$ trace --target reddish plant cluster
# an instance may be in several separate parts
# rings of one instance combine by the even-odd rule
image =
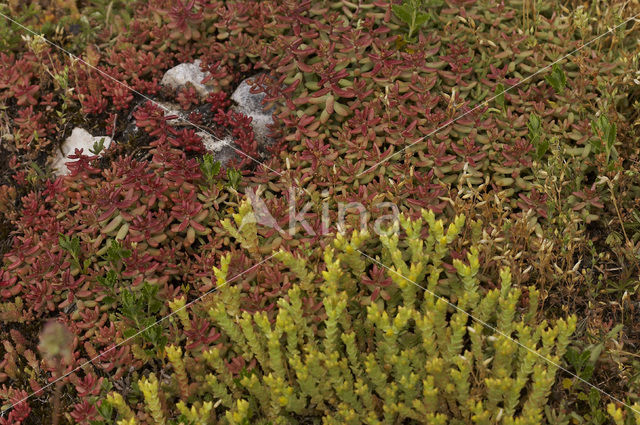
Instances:
[[[233,162],[232,164],[239,168],[243,168],[248,165],[253,163],[253,158],[258,157],[258,144],[256,140],[253,128],[251,124],[252,118],[232,110],[223,111],[222,109],[218,109],[213,119],[214,123],[230,131],[234,142],[242,153],[239,163]]]
[[[55,63],[45,59],[44,53],[50,53],[50,48],[44,47],[43,57],[39,57],[34,52],[26,52],[21,57],[17,57],[13,54],[0,53],[0,102],[10,107],[13,141],[6,147],[10,151],[21,151],[29,157],[34,158],[51,143],[50,136],[56,131],[56,122],[47,119],[47,112],[51,113],[53,108],[59,103],[53,100],[53,93],[48,93],[50,86],[50,79],[42,78],[42,74],[50,67],[55,67]]]

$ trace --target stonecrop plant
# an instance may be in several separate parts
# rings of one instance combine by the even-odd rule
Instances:
[[[11,0],[0,4],[0,12],[33,30],[34,34],[0,16],[0,407],[0,425],[79,424],[223,424],[330,423],[448,424],[608,423],[632,425],[640,393],[639,339],[640,203],[640,87],[637,1],[483,0],[61,0],[26,2]],[[114,141],[71,153],[68,176],[52,177],[51,159],[76,126]],[[253,133],[256,117],[244,114],[232,94],[244,80],[263,98],[270,131]],[[360,230],[360,206],[375,220],[388,212],[380,204],[402,214],[399,233],[380,237]],[[205,77],[199,84],[173,88],[161,82],[168,69],[197,61]],[[201,132],[162,110],[157,101],[228,144],[231,153],[207,152]],[[38,337],[64,328],[65,361],[52,362]],[[256,223],[250,193],[256,194],[273,219]],[[306,220],[289,232],[291,210]]]
[[[458,238],[465,217],[459,216],[447,228],[430,212],[423,211],[422,218],[412,220],[401,217],[403,238],[396,235],[378,238],[356,231],[349,237],[339,235],[325,250],[322,265],[316,269],[301,266],[289,251],[280,251],[276,257],[293,268],[297,278],[285,296],[279,300],[272,321],[265,312],[250,313],[242,310],[238,287],[227,282],[229,258],[216,271],[218,289],[198,313],[182,310],[174,326],[188,326],[196,320],[211,320],[230,344],[203,346],[194,351],[187,340],[175,340],[165,348],[165,379],[153,370],[138,380],[126,400],[117,392],[108,393],[99,411],[109,414],[99,423],[208,424],[284,424],[307,423],[342,424],[386,424],[409,423],[450,424],[538,424],[546,422],[545,406],[558,373],[556,365],[563,356],[576,325],[576,316],[550,322],[538,320],[538,293],[534,287],[518,288],[513,286],[508,268],[501,270],[497,288],[485,292],[478,282],[479,257],[473,248],[464,260],[453,260],[454,272],[446,272],[442,262],[449,257],[450,245]],[[357,251],[370,245],[379,245],[379,261],[392,265],[385,273],[398,286],[387,301],[380,298],[364,307],[353,297],[361,290],[363,273],[373,265]],[[321,321],[316,323],[304,310],[301,288],[320,275]],[[240,356],[245,366],[238,370],[228,363],[229,356]],[[176,300],[175,309],[184,304]]]

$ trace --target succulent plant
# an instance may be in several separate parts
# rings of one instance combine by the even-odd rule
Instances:
[[[581,302],[575,291],[635,274],[635,248],[620,252],[622,239],[635,240],[627,222],[638,209],[637,145],[638,100],[636,27],[630,22],[588,46],[585,42],[620,24],[630,12],[617,0],[607,8],[576,8],[570,15],[558,1],[489,3],[474,0],[353,2],[144,0],[136,2],[91,2],[82,21],[73,2],[65,2],[70,17],[48,23],[60,13],[37,4],[0,6],[80,57],[96,69],[75,61],[37,37],[20,38],[16,27],[0,25],[0,43],[8,49],[0,54],[0,221],[4,261],[0,274],[1,320],[0,395],[5,407],[40,389],[54,372],[40,363],[34,330],[53,315],[75,336],[69,369],[98,356],[97,360],[62,380],[70,395],[60,408],[69,422],[114,421],[130,424],[139,420],[197,422],[216,413],[216,420],[239,424],[247,418],[287,416],[301,410],[303,395],[314,402],[313,418],[345,414],[335,421],[364,421],[358,414],[368,411],[380,421],[417,416],[399,397],[409,400],[411,374],[402,374],[406,359],[382,338],[371,338],[370,351],[396,360],[387,375],[403,380],[396,393],[389,381],[383,388],[373,367],[373,409],[343,409],[330,403],[364,403],[337,382],[350,383],[342,359],[363,371],[368,364],[355,360],[352,342],[365,345],[359,333],[338,340],[334,332],[350,320],[375,335],[386,326],[381,313],[399,299],[413,300],[410,290],[378,265],[368,265],[356,255],[340,253],[349,303],[341,310],[342,291],[320,292],[330,280],[323,275],[335,262],[324,258],[326,246],[355,247],[337,235],[346,230],[324,224],[323,207],[333,224],[343,215],[347,230],[360,227],[360,211],[339,206],[358,203],[371,214],[371,222],[385,217],[384,205],[393,205],[406,216],[418,221],[423,208],[448,217],[464,211],[469,218],[460,230],[473,240],[454,240],[442,264],[441,294],[462,300],[457,266],[472,258],[479,263],[477,278],[464,281],[483,295],[499,293],[510,307],[518,291],[521,308],[535,301],[537,292],[522,285],[533,279],[552,305],[567,307],[561,298]],[[97,159],[98,148],[73,153],[70,176],[46,180],[46,160],[76,124],[90,125],[119,142]],[[267,107],[274,107],[273,144],[259,150],[250,118],[233,110],[229,95],[238,82],[260,71],[251,91],[265,92]],[[151,99],[179,103],[190,119],[219,138],[230,136],[238,149],[266,164],[262,168],[243,156],[219,166],[207,156],[197,131],[180,125],[126,86]],[[311,365],[294,359],[295,341],[324,341],[328,329],[330,342],[344,358],[336,360],[325,348],[314,351],[332,373],[319,396],[303,378],[280,372]],[[210,95],[200,100],[191,86],[176,92],[159,85],[168,67],[200,58]],[[257,190],[279,228],[288,226],[290,208],[303,212],[310,232],[291,233],[264,225],[238,227],[249,214],[247,192]],[[454,385],[440,390],[450,398],[446,414],[467,422],[472,411],[481,418],[487,407],[459,402],[466,393]],[[218,287],[221,276],[231,276],[251,270],[219,297],[232,305],[218,310],[208,298],[188,312],[179,307]],[[41,414],[39,400],[18,403],[0,423],[22,423]],[[538,397],[526,406],[536,419],[553,373],[539,363]],[[392,240],[369,240],[367,247],[387,263],[397,260]],[[626,306],[599,287],[591,305]],[[282,249],[279,262],[252,269],[257,259]],[[512,269],[514,284],[502,294],[500,269]],[[176,379],[170,383],[150,371],[166,363]],[[132,387],[132,395],[103,397],[115,385]],[[462,316],[449,312],[446,329],[457,329]],[[150,332],[141,329],[172,312],[177,313]],[[290,325],[300,297],[300,328]],[[458,358],[448,366],[462,374],[465,361]],[[214,379],[189,381],[191,371],[202,378],[212,371]],[[478,393],[503,381],[479,382]],[[474,348],[501,353],[493,342]],[[267,387],[270,399],[249,396]],[[624,414],[612,406],[609,412],[617,422]],[[215,392],[219,406],[202,394]],[[399,240],[398,252],[414,249]],[[496,409],[489,409],[490,420],[498,421]],[[580,47],[569,59],[556,60]],[[597,238],[607,232],[609,244]],[[280,331],[283,345],[274,343]]]

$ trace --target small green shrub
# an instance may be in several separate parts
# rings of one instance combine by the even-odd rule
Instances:
[[[467,256],[468,264],[457,259],[452,262],[456,272],[443,279],[443,262],[465,221],[460,215],[447,229],[432,213],[423,212],[423,218],[413,221],[401,217],[403,240],[396,235],[377,238],[356,231],[349,240],[339,235],[324,253],[324,270],[310,270],[292,259],[292,253],[280,252],[278,256],[300,279],[278,303],[274,322],[269,320],[266,312],[240,312],[240,288],[227,284],[228,258],[216,272],[218,279],[217,299],[209,304],[208,316],[231,343],[229,350],[218,345],[197,352],[171,344],[165,350],[173,371],[171,380],[162,382],[153,373],[137,382],[145,397],[136,407],[147,412],[147,420],[154,424],[177,423],[165,418],[180,417],[181,423],[276,424],[310,423],[337,424],[386,424],[409,423],[449,424],[542,424],[543,410],[556,376],[556,364],[560,363],[576,325],[576,317],[550,322],[535,323],[538,292],[532,287],[528,288],[528,302],[523,302],[521,289],[511,286],[511,272],[504,268],[500,273],[500,287],[484,293],[476,276],[480,265],[477,250],[471,249]],[[386,273],[399,288],[387,301],[380,298],[365,307],[353,298],[369,265],[358,249],[379,242],[382,248],[380,261],[393,266]],[[322,275],[321,297],[324,310],[320,324],[304,313],[301,284],[318,274]],[[113,392],[107,400],[119,413],[120,424],[133,424],[146,414],[134,415],[135,403],[127,403]],[[227,360],[240,354],[246,366],[234,372]],[[189,316],[181,309],[180,323],[189,323]],[[423,222],[428,222],[428,237],[424,238]],[[449,293],[451,302],[434,294]],[[407,279],[428,289],[423,291]]]

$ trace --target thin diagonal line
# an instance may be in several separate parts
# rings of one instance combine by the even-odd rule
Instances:
[[[469,114],[482,107],[511,90],[517,87],[556,64],[586,47],[622,26],[635,19],[640,13],[638,13],[620,24],[612,28],[571,52],[565,55],[517,83],[477,105],[470,110],[458,116],[452,120],[447,122],[416,141],[396,152],[356,175],[358,177],[376,168],[383,163],[413,146],[423,141],[429,137],[459,120]]]
[[[8,16],[0,12],[0,16],[17,25],[26,31],[40,38],[50,45],[62,51],[83,64],[111,80],[159,107],[169,113],[173,112],[172,110],[144,94],[136,90],[127,84],[120,81],[104,71],[90,64],[62,47],[54,43]],[[226,143],[212,134],[206,129],[178,115],[178,119],[196,128],[210,136],[217,141],[221,142],[230,147],[236,152],[277,174],[282,177],[285,175],[273,169],[257,159],[232,145]]]
[[[422,286],[398,272],[360,250],[356,249],[360,254],[407,281],[428,293],[432,296],[444,302],[451,307],[467,316],[478,323],[508,339],[523,348],[539,357],[552,365],[584,383],[599,392],[613,400],[627,407],[639,415],[640,411],[633,408],[633,407],[612,395],[604,391],[555,362],[539,353],[535,350],[530,348],[493,326],[469,313],[451,302],[447,299]]]
[[[2,417],[6,411],[40,393],[57,382],[61,380],[96,360],[111,351],[133,339],[149,329],[171,317],[186,308],[198,302],[208,295],[230,283],[239,277],[245,274],[274,257],[278,254],[275,253],[238,274],[222,283],[222,284],[213,288],[202,295],[160,319],[117,344],[113,346],[67,373],[42,387],[38,391],[34,392],[14,403],[10,406],[0,411],[0,417]]]

